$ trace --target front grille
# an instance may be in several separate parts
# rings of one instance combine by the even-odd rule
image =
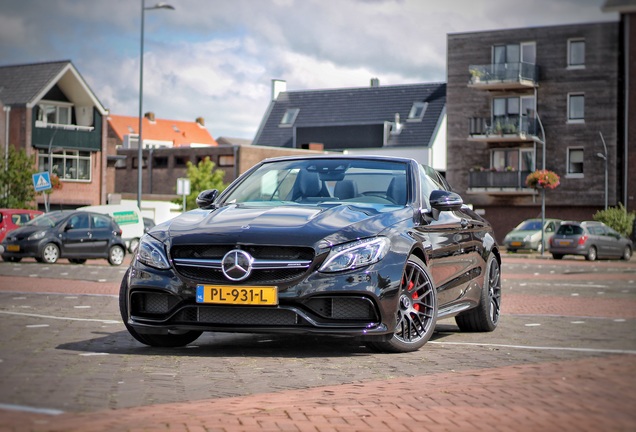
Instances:
[[[293,311],[284,309],[244,307],[238,307],[192,306],[181,310],[175,316],[172,321],[176,323],[195,323],[219,325],[268,326],[291,326],[299,324],[297,316]]]
[[[222,259],[230,250],[239,249],[248,253],[253,259],[252,270],[249,277],[240,281],[243,284],[268,285],[277,285],[283,283],[289,283],[302,277],[308,270],[314,258],[314,252],[312,248],[301,247],[271,246],[221,245],[181,245],[172,247],[171,255],[176,271],[181,275],[197,283],[235,283],[224,276],[222,269]]]
[[[373,304],[370,299],[362,297],[317,297],[309,300],[305,304],[312,312],[324,318],[339,320],[365,320],[376,321],[378,318]]]
[[[275,285],[281,283],[290,282],[302,276],[306,271],[306,269],[295,269],[261,270],[254,270],[249,278],[245,279],[241,283],[260,285]],[[199,283],[208,283],[212,284],[223,283],[223,284],[232,283],[224,275],[221,270],[202,267],[181,266],[176,263],[175,268],[180,274]]]

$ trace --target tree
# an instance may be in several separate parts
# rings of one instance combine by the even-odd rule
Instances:
[[[211,161],[209,157],[206,157],[196,165],[189,161],[187,164],[187,171],[186,175],[190,182],[190,193],[186,198],[186,210],[197,209],[196,198],[200,192],[210,189],[216,189],[220,192],[224,190],[227,186],[223,181],[225,173],[223,170],[215,169],[215,164]],[[182,205],[184,201],[181,198],[173,200],[174,203]]]
[[[13,146],[9,146],[8,159],[8,167],[3,163],[0,173],[0,207],[5,208],[19,208],[28,209],[33,208],[35,193],[32,177],[36,172],[35,157],[27,155],[25,150],[16,150]],[[5,153],[3,151],[3,162],[4,162]]]

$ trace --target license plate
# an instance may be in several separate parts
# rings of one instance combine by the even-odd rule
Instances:
[[[522,242],[514,241],[512,243],[511,241],[511,246],[522,246]]]
[[[273,286],[260,287],[252,286],[244,286],[240,287],[234,286],[204,285],[198,285],[196,293],[196,303],[224,304],[245,305],[278,305],[277,287]]]
[[[570,246],[572,243],[572,241],[570,240],[557,240],[557,244],[561,246]]]
[[[7,245],[7,251],[12,252],[19,252],[20,250],[20,246],[18,245]]]

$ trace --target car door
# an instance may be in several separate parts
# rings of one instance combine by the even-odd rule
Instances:
[[[89,215],[83,212],[78,212],[69,217],[69,218],[63,227],[61,252],[63,256],[76,257],[81,258],[86,256],[91,247],[91,234]]]
[[[603,227],[604,229],[604,235],[606,238],[608,250],[608,255],[612,257],[621,257],[623,253],[623,247],[620,241],[621,235],[617,232],[611,228],[607,227]]]
[[[107,256],[111,238],[113,237],[112,221],[110,217],[102,214],[90,214],[91,228],[91,248],[90,253],[94,256]]]
[[[444,305],[452,302],[460,298],[468,281],[457,277],[465,271],[470,265],[465,259],[464,252],[467,245],[470,241],[470,234],[464,232],[469,223],[460,212],[445,211],[440,213],[435,217],[427,217],[423,223],[416,228],[418,232],[431,243],[432,247],[429,264],[431,275],[438,289],[438,305]],[[429,196],[433,190],[446,190],[446,186],[435,177],[431,177],[421,165],[419,179],[422,210],[430,210]]]

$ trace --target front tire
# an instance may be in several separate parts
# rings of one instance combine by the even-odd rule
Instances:
[[[370,341],[367,345],[372,349],[382,352],[402,353],[415,351],[425,345],[434,332],[438,310],[436,289],[423,261],[415,256],[411,256],[408,260],[402,278],[400,290],[398,308],[396,315],[397,322],[395,331],[390,339]]]
[[[109,253],[108,261],[111,265],[116,266],[117,266],[121,265],[124,259],[125,253],[124,249],[120,246],[116,245],[110,248]]]
[[[197,331],[188,331],[181,334],[142,334],[136,331],[133,327],[128,324],[128,288],[127,281],[129,270],[125,274],[120,286],[119,297],[119,305],[121,317],[126,328],[132,337],[143,344],[154,347],[180,347],[185,346],[196,340],[203,332]]]
[[[58,246],[53,243],[49,243],[44,246],[41,255],[42,262],[50,264],[56,263],[59,257],[60,253]]]
[[[622,260],[626,261],[630,261],[632,254],[632,249],[628,246],[626,246],[621,257]]]
[[[485,278],[478,307],[456,317],[456,322],[460,330],[468,332],[491,332],[497,327],[501,310],[501,277],[500,266],[495,256],[491,254],[487,262]]]

